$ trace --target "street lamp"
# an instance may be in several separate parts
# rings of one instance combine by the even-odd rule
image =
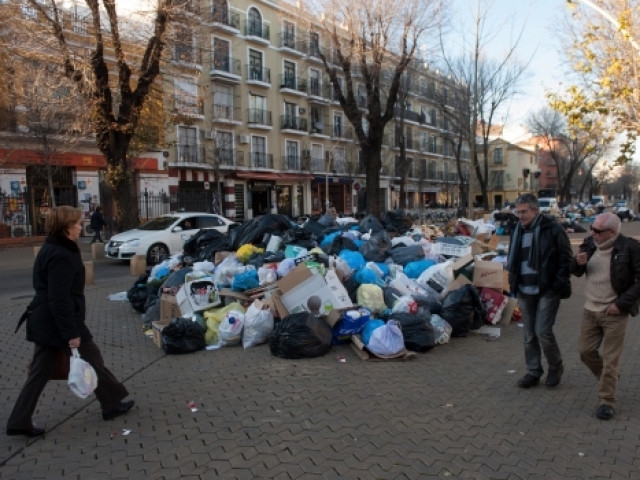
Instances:
[[[580,2],[586,5],[602,15],[606,19],[630,41],[636,52],[640,53],[640,45],[634,40],[629,31],[623,28],[614,16],[597,5],[590,0],[566,0],[568,5],[572,7],[579,2]]]

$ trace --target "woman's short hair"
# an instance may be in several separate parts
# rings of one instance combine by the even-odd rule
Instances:
[[[62,233],[64,234],[68,233],[69,229],[79,221],[82,216],[82,211],[70,206],[63,206],[57,207],[51,209],[46,216],[45,225],[45,230],[48,235],[54,235]]]

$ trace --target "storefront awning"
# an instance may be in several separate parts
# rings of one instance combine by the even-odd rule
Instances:
[[[237,178],[242,178],[258,180],[266,180],[277,181],[288,180],[293,181],[308,180],[313,178],[313,175],[300,173],[300,174],[283,173],[267,172],[256,172],[240,171],[235,173]]]

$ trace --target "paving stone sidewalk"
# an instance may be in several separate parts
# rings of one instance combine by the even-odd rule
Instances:
[[[583,302],[583,279],[574,280],[574,297],[562,303],[556,328],[566,367],[561,385],[554,390],[541,386],[527,390],[516,388],[516,380],[525,373],[521,328],[514,324],[504,328],[498,341],[487,341],[478,335],[455,339],[407,363],[370,363],[361,361],[348,346],[337,347],[323,358],[291,361],[272,358],[266,345],[252,349],[230,348],[181,356],[166,356],[140,331],[141,317],[126,303],[109,302],[106,295],[127,289],[133,281],[127,265],[104,260],[94,263],[96,284],[87,288],[89,326],[115,374],[124,380],[137,404],[128,415],[108,423],[101,420],[99,406],[94,399],[81,400],[71,394],[63,382],[49,382],[33,419],[48,432],[42,439],[30,440],[0,435],[0,477],[10,479],[55,478],[73,479],[148,478],[301,479],[342,478],[383,479],[470,478],[475,479],[640,478],[640,412],[638,348],[640,340],[637,318],[630,321],[621,366],[618,414],[607,423],[593,417],[598,402],[596,381],[578,359],[576,345]],[[32,248],[0,251],[0,336],[0,427],[4,426],[24,379],[32,348],[24,339],[24,330],[13,336],[16,321],[30,299]],[[637,222],[623,227],[632,234],[640,233]],[[193,414],[186,405],[193,400],[199,410]],[[82,245],[83,254],[89,259],[87,245]],[[346,363],[337,362],[337,356],[345,356]]]

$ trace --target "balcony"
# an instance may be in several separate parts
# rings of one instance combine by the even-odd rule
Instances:
[[[219,123],[227,123],[240,124],[242,123],[241,114],[241,110],[239,107],[235,107],[226,105],[214,104],[213,107],[213,121]]]
[[[233,167],[244,166],[244,152],[228,148],[218,148],[215,152],[217,161],[220,166]]]
[[[282,158],[282,167],[284,170],[288,170],[301,171],[302,163],[300,157],[297,155],[283,155]]]
[[[271,154],[260,152],[251,152],[251,168],[268,168],[273,169],[273,155]]]
[[[184,64],[202,66],[202,49],[188,45],[177,43],[172,46],[170,50],[171,54],[171,60],[174,62]]]
[[[281,129],[283,132],[287,131],[288,133],[307,134],[307,119],[289,115],[281,115]]]
[[[341,139],[352,140],[354,136],[353,135],[353,129],[350,127],[346,127],[341,124],[333,124],[331,131],[331,137],[335,139]]]
[[[280,34],[280,48],[286,50],[287,52],[301,56],[305,56],[308,50],[307,43],[294,35],[284,32]]]
[[[204,163],[204,157],[203,153],[200,148],[196,145],[176,145],[176,162],[179,163],[201,164]]]
[[[282,74],[279,76],[280,90],[281,93],[287,93],[304,96],[307,92],[307,83],[306,79],[286,74]]]
[[[308,80],[308,86],[307,91],[308,97],[308,101],[312,103],[319,103],[324,104],[328,103],[331,96],[329,85],[324,85],[316,78],[311,78],[311,76]]]
[[[247,20],[245,20],[244,33],[248,40],[253,40],[265,44],[270,44],[270,30],[269,26],[263,23]]]
[[[326,160],[323,158],[315,158],[311,157],[310,165],[311,171],[316,172],[325,172],[326,170]]]
[[[309,60],[314,60],[322,63],[321,54],[325,55],[325,50],[318,44],[312,40],[307,42],[307,53]]]
[[[426,115],[421,113],[416,112],[409,110],[399,108],[395,107],[394,110],[394,116],[397,118],[402,118],[407,121],[418,123],[426,123]]]
[[[328,137],[330,133],[330,128],[328,125],[326,116],[322,117],[311,118],[309,129],[309,133],[312,135],[316,135]]]
[[[247,76],[247,84],[259,86],[270,87],[271,82],[270,77],[270,69],[248,65],[246,66]]]
[[[259,127],[261,126],[266,127],[272,127],[272,116],[271,111],[255,109],[248,109],[248,124],[253,127]]]
[[[239,33],[240,29],[240,15],[235,12],[229,12],[226,7],[222,8],[214,6],[209,15],[208,21],[215,24],[224,30],[231,31],[231,33]]]
[[[175,114],[190,117],[204,117],[204,110],[202,100],[198,97],[191,96],[187,95],[174,95]]]
[[[234,84],[239,84],[241,80],[241,65],[240,61],[229,56],[217,55],[214,53],[211,59],[211,69],[210,71],[211,79]]]

